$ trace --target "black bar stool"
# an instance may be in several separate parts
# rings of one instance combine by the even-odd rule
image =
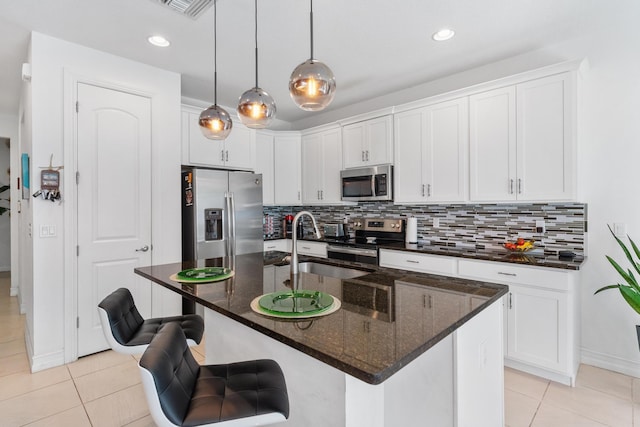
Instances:
[[[226,426],[259,426],[286,421],[289,416],[289,403],[285,380],[280,366],[274,360],[256,360],[216,365],[198,365],[187,345],[184,333],[177,324],[169,324],[162,328],[156,335],[140,359],[139,364],[144,390],[152,417],[158,426]]]
[[[116,352],[127,354],[140,354],[144,351],[157,333],[168,324],[175,323],[184,331],[189,347],[199,344],[202,338],[204,330],[204,322],[201,316],[194,314],[161,318],[143,319],[136,307],[132,296],[129,290],[125,288],[119,288],[103,299],[98,305],[98,309],[103,331],[109,345]]]

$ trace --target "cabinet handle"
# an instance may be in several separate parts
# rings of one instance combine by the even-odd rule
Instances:
[[[431,197],[431,184],[427,184],[427,197]]]
[[[423,299],[422,303],[423,301],[423,307],[426,307],[426,295],[421,295],[423,296],[422,301]]]
[[[277,247],[274,245],[272,246],[267,246],[267,249],[274,249]]]
[[[224,150],[221,150],[221,155],[220,160],[223,161],[224,161]]]
[[[510,179],[509,192],[509,194],[513,194],[514,191],[513,190],[514,180],[512,179]]]
[[[518,194],[522,194],[522,179],[519,178],[518,181]]]
[[[364,150],[362,151],[361,152],[361,159],[363,163],[365,160],[365,154]]]
[[[324,200],[323,191],[324,190],[320,190],[320,200]]]
[[[369,150],[366,150],[366,161],[369,161]]]
[[[425,197],[425,186],[426,185],[422,184],[422,197]]]
[[[225,153],[225,161],[228,161],[229,159],[228,150],[226,150]]]
[[[512,309],[512,293],[509,293],[509,309]]]
[[[431,295],[429,295],[429,308],[431,309],[433,304],[432,303],[432,299],[433,299]]]
[[[320,200],[320,190],[317,190],[317,200]]]
[[[516,277],[517,275],[516,273],[512,273],[502,272],[499,271],[498,274],[501,275]]]
[[[299,201],[301,196],[300,193],[300,191],[298,191],[297,196],[297,200]]]
[[[419,264],[420,262],[415,260],[411,260],[407,259],[406,262],[410,263]]]
[[[311,250],[311,248],[306,246],[302,246],[301,248],[307,250]]]

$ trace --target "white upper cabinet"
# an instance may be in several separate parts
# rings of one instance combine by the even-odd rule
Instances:
[[[274,136],[274,201],[275,205],[302,205],[301,172],[301,137],[299,133],[295,132],[276,132]]]
[[[255,132],[241,124],[238,120],[234,120],[232,131],[225,141],[209,140],[201,133],[198,122],[200,113],[189,110],[183,110],[182,116],[183,134],[183,154],[182,163],[186,165],[216,167],[228,169],[251,170],[255,169]]]
[[[494,201],[515,200],[516,168],[516,132],[515,87],[506,87],[470,96],[470,200],[487,201]]]
[[[551,201],[572,200],[575,196],[575,91],[575,76],[571,73],[564,73],[470,96],[470,200],[475,201],[499,201],[512,200],[535,201]]]
[[[352,168],[372,165],[389,164],[393,163],[393,119],[391,115],[381,117],[347,125],[342,128],[342,144],[344,168]]]
[[[575,80],[571,74],[565,73],[516,85],[517,113],[517,150],[518,198],[525,200],[568,200],[575,197],[575,150],[574,146],[575,110]]]
[[[274,138],[271,132],[256,131],[256,165],[255,172],[261,174],[262,173],[263,205],[275,205],[274,162]]]
[[[399,203],[455,202],[466,200],[467,194],[468,101],[466,97],[396,114],[394,126],[395,134],[394,202]]]
[[[336,128],[303,136],[302,141],[303,198],[303,203],[316,205],[321,204],[341,204],[341,191],[340,172],[342,168],[342,152],[341,129],[337,126]]]

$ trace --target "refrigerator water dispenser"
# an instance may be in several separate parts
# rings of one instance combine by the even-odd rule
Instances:
[[[222,209],[214,209],[210,208],[205,210],[204,216],[205,222],[205,241],[217,240],[221,240],[223,238],[222,231]]]

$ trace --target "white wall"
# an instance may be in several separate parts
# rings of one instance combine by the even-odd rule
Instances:
[[[588,260],[584,267],[582,277],[582,333],[583,361],[640,377],[640,353],[634,325],[640,324],[640,315],[631,309],[616,290],[593,296],[594,291],[602,286],[620,282],[619,277],[605,258],[608,254],[620,262],[627,261],[607,229],[606,224],[625,223],[629,235],[640,243],[640,196],[638,191],[640,150],[640,56],[638,52],[640,4],[635,4],[611,16],[606,37],[593,39],[588,54],[590,69],[585,75],[582,91],[582,114],[579,127],[580,148],[580,185],[581,199],[588,203]]]
[[[33,237],[33,280],[31,292],[33,305],[27,305],[27,318],[33,318],[26,331],[33,372],[73,360],[75,352],[74,331],[75,318],[69,315],[75,312],[74,289],[75,272],[69,268],[75,256],[74,233],[69,231],[77,225],[69,223],[70,214],[75,208],[75,202],[71,196],[73,181],[73,133],[65,130],[65,123],[72,123],[73,101],[68,97],[73,91],[65,85],[65,76],[72,75],[79,78],[142,91],[151,94],[152,108],[152,208],[153,263],[173,262],[180,260],[180,75],[172,73],[33,32],[31,42],[32,79],[31,84],[32,141],[31,174],[32,182],[38,179],[39,166],[47,166],[51,154],[55,165],[65,163],[66,168],[61,172],[63,205],[35,199],[31,201],[33,230],[38,230],[41,224],[56,225],[58,232],[56,237],[40,239],[36,232]]]

